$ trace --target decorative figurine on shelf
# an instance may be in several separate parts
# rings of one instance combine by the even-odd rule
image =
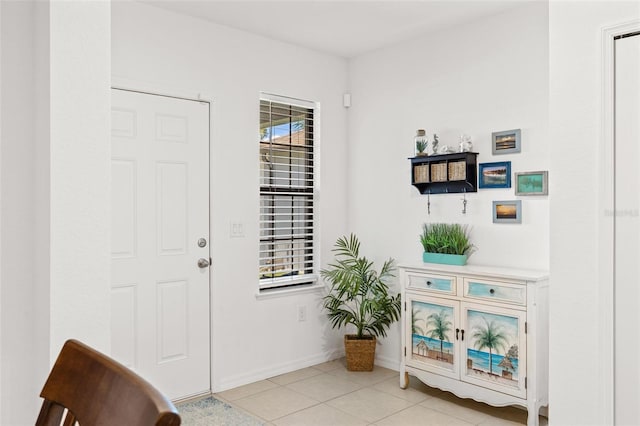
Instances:
[[[415,150],[415,156],[424,156],[428,155],[426,151],[428,142],[426,135],[426,131],[423,129],[418,129],[414,138]]]
[[[433,140],[429,145],[428,143],[427,151],[428,155],[432,155],[437,154],[439,153],[438,148],[439,140],[437,134],[433,133]]]
[[[459,152],[471,152],[473,148],[471,137],[465,134],[461,134],[460,139],[459,148]]]
[[[438,149],[438,154],[446,154],[454,152],[452,148],[447,145],[441,145]]]

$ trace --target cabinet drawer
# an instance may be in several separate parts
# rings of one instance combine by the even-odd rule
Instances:
[[[456,293],[456,278],[451,276],[443,276],[435,274],[409,273],[408,276],[408,282],[407,284],[408,288],[455,295]]]
[[[526,287],[523,285],[502,283],[484,280],[480,280],[464,278],[464,297],[485,300],[490,300],[521,305],[526,305]]]

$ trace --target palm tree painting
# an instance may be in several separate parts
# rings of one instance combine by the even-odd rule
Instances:
[[[424,321],[423,319],[419,318],[423,312],[419,307],[416,307],[414,303],[412,309],[412,317],[411,315],[412,323],[412,334],[426,335],[423,329],[418,325],[418,321]]]
[[[442,368],[453,369],[454,357],[453,330],[452,332],[453,325],[454,311],[452,307],[420,301],[412,301],[412,319],[411,323],[412,337],[412,357],[420,362],[435,364]]]
[[[482,352],[488,352],[488,371],[489,375],[494,375],[493,368],[493,363],[494,355],[503,354],[504,357],[498,366],[503,369],[515,371],[516,369],[507,353],[507,348],[517,348],[517,341],[518,331],[517,318],[468,310],[468,316],[469,324],[471,329],[470,338],[470,346]],[[471,358],[471,352],[467,355]]]
[[[443,308],[440,312],[430,314],[427,318],[427,336],[433,339],[436,339],[440,341],[440,359],[444,359],[443,345],[444,341],[449,341],[448,335],[452,328],[452,323],[449,319],[449,316]]]

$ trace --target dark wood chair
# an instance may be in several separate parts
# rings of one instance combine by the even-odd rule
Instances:
[[[71,426],[77,423],[81,426],[106,425],[141,426],[178,426],[182,422],[174,405],[148,382],[124,366],[101,353],[76,340],[68,340],[64,345],[55,363],[40,395],[44,401],[35,426]]]

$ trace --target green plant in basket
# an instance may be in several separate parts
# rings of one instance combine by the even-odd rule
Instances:
[[[386,336],[386,331],[392,323],[400,318],[400,293],[394,296],[389,294],[389,288],[386,281],[393,276],[394,262],[392,258],[384,262],[379,272],[374,269],[373,262],[364,257],[359,255],[360,244],[355,234],[338,239],[333,250],[336,254],[335,261],[328,268],[321,271],[321,275],[331,286],[330,292],[323,300],[323,306],[327,311],[332,327],[337,328],[350,324],[356,327],[356,338],[362,338],[366,335],[381,336]]]
[[[332,328],[339,328],[350,325],[355,326],[356,334],[344,336],[344,341],[347,369],[351,371],[372,371],[374,367],[376,336],[386,336],[386,330],[401,317],[401,297],[399,293],[394,296],[390,294],[387,280],[393,276],[393,258],[384,262],[379,272],[374,267],[373,262],[359,254],[360,243],[355,235],[338,239],[333,250],[336,254],[334,262],[321,271],[321,275],[330,285],[329,293],[323,299],[323,306],[327,311]]]
[[[431,253],[462,255],[471,255],[475,249],[474,245],[470,242],[469,231],[467,225],[439,223],[424,223],[420,237],[420,241],[424,249],[424,252]]]

